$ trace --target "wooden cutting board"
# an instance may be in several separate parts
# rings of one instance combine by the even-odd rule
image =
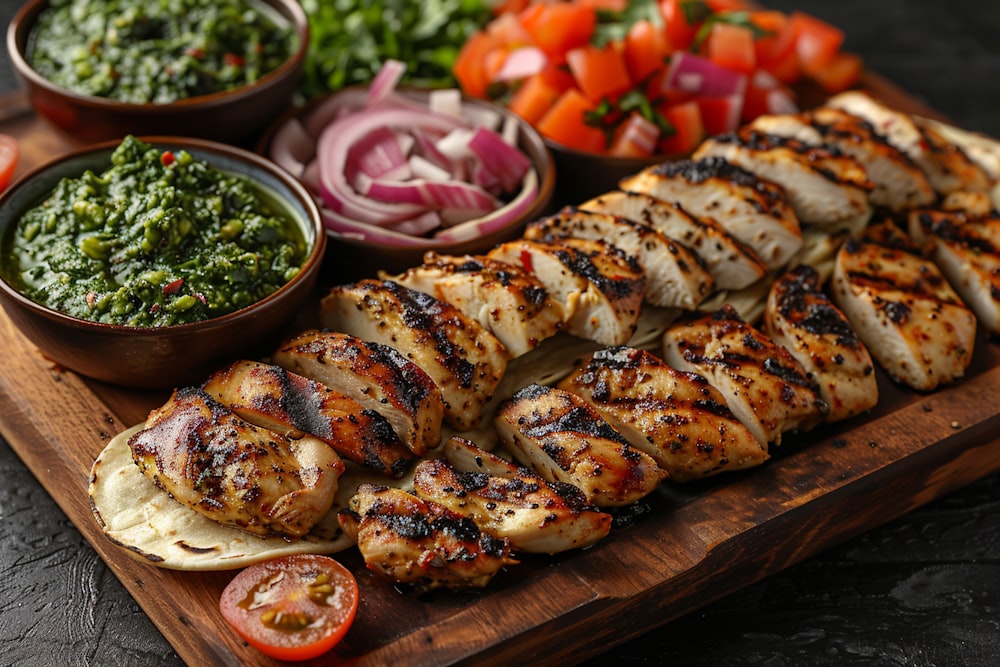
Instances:
[[[905,391],[879,376],[881,402],[870,416],[787,438],[774,459],[761,468],[685,486],[665,484],[643,504],[647,511],[590,550],[553,557],[532,557],[500,574],[484,592],[472,594],[437,593],[420,598],[397,591],[365,570],[353,550],[342,555],[357,576],[363,593],[358,617],[346,639],[325,661],[360,665],[455,664],[570,663],[595,655],[960,487],[1000,468],[1000,346],[981,337],[967,379],[926,396]],[[140,393],[85,380],[50,363],[0,312],[0,344],[7,352],[0,378],[0,429],[18,454],[189,665],[273,664],[235,637],[217,611],[218,596],[234,573],[192,573],[161,570],[135,560],[105,539],[92,517],[86,492],[91,464],[108,439],[166,400],[166,392]],[[0,131],[19,137],[22,155],[17,174],[78,146],[32,114],[18,94],[0,99]],[[885,80],[870,75],[866,86],[889,104],[909,112],[940,117]]]

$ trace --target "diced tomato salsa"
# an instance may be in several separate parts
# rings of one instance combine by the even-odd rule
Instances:
[[[495,18],[467,41],[457,57],[453,72],[468,95],[501,101],[533,125],[550,141],[580,150],[630,156],[689,152],[707,135],[730,131],[762,114],[786,112],[795,100],[790,85],[807,76],[831,94],[857,85],[863,65],[859,56],[841,51],[845,33],[839,28],[799,10],[791,13],[757,9],[742,0],[509,0],[500,4]]]

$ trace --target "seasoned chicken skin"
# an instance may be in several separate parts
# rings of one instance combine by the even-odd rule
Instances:
[[[453,437],[444,444],[446,459],[425,459],[418,464],[414,477],[414,488],[417,496],[443,505],[455,512],[471,519],[485,532],[507,539],[515,551],[552,554],[592,545],[607,535],[611,528],[612,516],[588,505],[580,490],[567,484],[549,482],[525,468],[510,463],[492,453],[480,449],[466,439]]]
[[[888,247],[868,241],[848,241],[838,253],[832,280],[833,297],[873,356],[892,378],[917,390],[929,391],[963,376],[971,360],[975,339],[976,319],[931,261],[901,249]]]
[[[921,210],[910,213],[911,228],[930,240],[932,245],[932,259],[964,301],[973,311],[981,323],[993,334],[1000,334],[1000,215],[994,212],[983,217],[971,218],[962,211],[945,211]]]
[[[445,420],[459,431],[471,430],[481,422],[483,407],[491,397],[506,368],[508,353],[499,341],[477,321],[467,317],[454,307],[429,295],[390,281],[366,279],[353,284],[336,286],[322,299],[320,317],[323,326],[358,337],[394,347],[426,371],[440,388],[445,405]]]
[[[367,484],[360,485],[350,500],[349,507],[338,514],[338,520],[345,534],[357,543],[367,568],[395,582],[410,585],[419,592],[442,588],[456,590],[484,587],[502,567],[518,562],[510,557],[510,547],[507,541],[485,533],[470,519],[455,513],[436,503],[418,498],[399,489]]]
[[[645,276],[636,261],[619,249],[605,243],[581,239],[565,239],[558,241],[538,241],[520,239],[498,245],[487,254],[490,258],[518,265],[536,276],[549,292],[561,303],[565,318],[563,331],[602,344],[621,344],[628,340],[635,331],[645,292]]]
[[[834,107],[821,107],[812,111],[795,115],[761,116],[750,123],[750,127],[771,134],[793,137],[810,145],[832,147],[856,159],[862,164],[873,187],[868,199],[874,204],[897,212],[931,204],[937,196],[926,174],[912,159],[890,143],[865,119]]]
[[[766,447],[759,442],[750,430],[733,415],[721,393],[700,375],[675,370],[646,350],[624,347],[615,347],[598,351],[589,356],[557,386],[581,397],[593,406],[611,425],[637,448],[649,454],[673,481],[682,482],[703,478],[723,471],[744,469],[761,464],[768,458]]]
[[[514,358],[532,350],[542,341],[556,334],[562,328],[563,316],[562,307],[548,292],[539,280],[519,266],[482,257],[464,256],[456,257],[427,252],[422,264],[390,279],[412,289],[429,294],[457,308],[466,316],[476,320],[497,337]]]
[[[787,349],[799,362],[818,387],[820,395],[830,408],[825,420],[832,422],[848,418],[874,407],[878,400],[878,389],[873,362],[867,349],[841,312],[821,290],[817,272],[811,266],[799,265],[780,277],[772,284],[764,316],[764,330],[771,340]]]
[[[392,347],[375,342],[365,341],[343,333],[327,331],[308,330],[282,344],[272,355],[273,362],[297,374],[308,377],[344,393],[366,409],[384,416],[402,442],[415,454],[422,455],[440,444],[444,405],[440,389],[427,373]]]
[[[365,408],[349,397],[327,386],[274,365],[243,359],[213,373],[202,385],[203,390],[245,420],[257,426],[285,434],[303,432],[323,440],[342,456],[381,474],[397,478],[405,474],[414,458],[413,453],[402,444],[388,422],[381,414]]]
[[[721,157],[706,157],[705,159],[672,161],[649,167],[619,183],[622,190],[646,193],[664,201],[678,204],[691,215],[715,220],[734,236],[752,248],[769,268],[782,267],[802,246],[800,222],[783,187]]]
[[[524,238],[545,241],[576,238],[608,242],[634,257],[645,274],[645,300],[654,305],[694,310],[708,295],[714,286],[714,280],[699,258],[685,247],[675,242],[657,230],[620,216],[567,207],[555,214],[530,223],[524,233]]]
[[[865,119],[894,146],[913,160],[927,175],[931,184],[938,193],[945,194],[957,190],[987,191],[990,187],[991,180],[987,172],[964,152],[960,146],[948,140],[937,127],[929,123],[919,124],[908,114],[894,110],[864,92],[858,91],[847,91],[836,95],[825,101],[824,106],[841,109]]]
[[[730,306],[724,305],[719,311],[706,317],[672,326],[663,335],[663,357],[673,368],[701,374],[721,392],[733,413],[750,429],[761,443],[779,444],[783,433],[792,430],[808,430],[821,422],[828,412],[828,407],[820,397],[815,383],[807,377],[803,368],[786,349],[776,344],[741,319]]]
[[[864,167],[854,158],[827,148],[808,144],[799,140],[766,133],[746,127],[738,131],[716,136],[705,141],[694,153],[694,159],[721,158],[752,172],[759,177],[781,184],[799,221],[824,226],[840,226],[854,228],[867,222],[873,212],[868,198],[873,186]]]
[[[670,203],[644,192],[617,190],[600,195],[579,205],[581,210],[612,214],[632,220],[658,231],[689,249],[698,256],[712,277],[716,289],[737,290],[747,287],[764,276],[768,267],[754,250],[726,230],[721,224],[708,217],[696,217],[688,213],[678,204]]]
[[[281,535],[294,538],[304,536],[331,508],[344,465],[334,450],[324,442],[311,436],[291,437],[253,426],[198,388],[182,388],[175,391],[167,403],[151,412],[143,429],[130,437],[128,443],[135,461],[142,473],[178,501],[212,520],[262,536]]]
[[[666,475],[649,455],[635,448],[580,397],[561,389],[529,384],[499,406],[494,422],[499,438],[522,464],[531,468],[548,481],[572,484],[581,490],[589,503],[602,507],[623,506],[634,502],[652,492]]]

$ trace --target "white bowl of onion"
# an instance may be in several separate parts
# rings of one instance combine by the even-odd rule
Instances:
[[[280,118],[264,136],[258,150],[301,180],[315,197],[328,231],[330,265],[343,277],[355,278],[381,270],[396,272],[420,264],[426,251],[455,255],[476,254],[519,235],[526,224],[547,212],[555,186],[555,170],[551,153],[536,130],[502,106],[462,96],[456,89],[418,89],[397,87],[404,65],[388,60],[369,86],[345,88]]]

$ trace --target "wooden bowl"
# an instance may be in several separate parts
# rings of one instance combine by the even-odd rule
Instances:
[[[189,136],[232,142],[250,138],[260,132],[289,106],[296,87],[309,42],[308,19],[297,0],[261,0],[287,21],[297,35],[295,50],[287,61],[252,84],[229,91],[189,98],[166,104],[138,104],[76,93],[49,81],[32,69],[24,54],[38,15],[49,6],[48,0],[27,0],[8,25],[7,48],[12,66],[24,84],[28,98],[36,112],[80,142],[87,143],[121,138],[128,134],[141,135]]]
[[[556,172],[551,154],[541,137],[528,123],[518,119],[518,146],[529,158],[538,176],[537,192],[530,206],[519,216],[487,234],[458,241],[447,242],[430,238],[414,240],[412,245],[402,245],[347,236],[330,231],[328,242],[328,274],[333,280],[344,281],[373,276],[379,270],[396,273],[421,264],[424,253],[431,250],[442,254],[457,255],[484,253],[497,244],[519,237],[528,222],[549,213],[556,182]],[[282,163],[272,152],[275,136],[289,123],[300,123],[314,140],[340,97],[353,105],[365,92],[364,87],[350,87],[314,101],[304,107],[287,113],[276,121],[263,135],[257,146],[258,153]],[[463,96],[463,104],[479,107],[504,116],[513,117],[512,112],[497,104]],[[426,100],[429,91],[411,88],[401,91],[417,99]]]
[[[292,280],[270,295],[252,305],[226,315],[199,322],[159,327],[135,327],[98,323],[73,317],[38,304],[25,296],[0,271],[0,302],[15,325],[49,358],[62,367],[108,383],[144,389],[170,388],[199,382],[225,361],[253,353],[280,333],[298,316],[321,270],[327,236],[312,198],[295,178],[255,154],[226,145],[201,140],[151,136],[142,140],[160,149],[185,150],[219,170],[244,176],[267,190],[300,226],[309,250],[301,270]],[[89,169],[98,173],[110,166],[110,155],[119,142],[114,141],[67,154],[30,172],[0,197],[0,245],[6,253],[8,235],[23,213],[45,199],[62,177],[76,177]]]

